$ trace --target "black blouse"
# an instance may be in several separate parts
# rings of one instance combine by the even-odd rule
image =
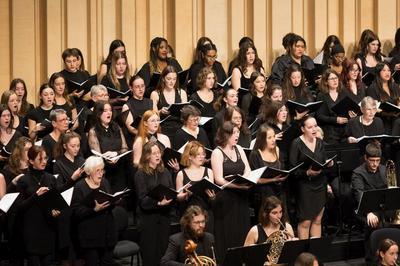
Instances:
[[[170,206],[157,206],[157,200],[152,198],[147,195],[150,191],[158,185],[161,184],[168,187],[173,189],[172,177],[168,170],[164,169],[163,173],[155,170],[152,174],[148,174],[141,170],[138,170],[135,175],[135,183],[136,193],[139,201],[138,204],[141,212],[145,214],[157,213],[167,215],[169,215],[170,210]]]
[[[377,135],[384,134],[385,130],[383,122],[381,118],[377,117],[375,117],[370,125],[363,125],[360,120],[361,118],[362,117],[358,116],[349,120],[349,121],[346,127],[346,136],[349,137],[353,137],[358,138],[364,136],[373,136]]]
[[[77,227],[77,234],[80,247],[85,248],[106,247],[110,247],[114,246],[117,240],[117,236],[115,224],[112,212],[110,207],[98,212],[94,211],[95,202],[89,199],[92,192],[98,190],[90,188],[85,179],[82,179],[75,184],[71,204],[73,211],[74,220]],[[110,193],[111,189],[107,180],[103,178],[98,189]]]
[[[177,150],[179,149],[185,144],[190,141],[192,141],[196,140],[203,144],[206,148],[211,148],[210,145],[209,140],[206,133],[204,129],[200,127],[197,128],[199,128],[199,132],[198,133],[197,138],[196,138],[192,135],[182,128],[178,129],[178,130],[174,136],[173,143],[172,141],[173,149]]]
[[[206,117],[214,117],[216,113],[216,111],[213,106],[216,100],[217,100],[217,96],[215,92],[214,91],[214,96],[212,101],[210,102],[209,103],[202,100],[196,91],[190,96],[190,100],[194,100],[199,102],[200,103],[204,106],[200,111],[201,111],[201,116]]]
[[[37,123],[43,123],[45,120],[46,119],[50,121],[49,117],[50,115],[51,110],[55,109],[53,108],[49,110],[45,110],[38,106],[37,108],[31,109],[27,115],[27,118],[32,120],[36,122]],[[42,139],[45,135],[49,134],[52,130],[51,122],[50,125],[43,130],[42,131],[38,131],[37,136],[38,139]]]

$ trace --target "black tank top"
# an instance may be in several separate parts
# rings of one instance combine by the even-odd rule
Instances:
[[[183,176],[183,185],[185,185],[190,182],[192,182],[192,184],[194,184],[201,181],[202,180],[196,181],[192,181],[189,177],[184,169],[182,170]],[[208,177],[208,168],[206,167],[204,167],[204,172],[202,177],[204,177],[202,178]]]
[[[269,236],[268,237],[264,229],[263,230],[263,226],[259,223],[260,224],[257,224],[258,233],[258,237],[256,245],[257,244],[261,244],[266,242]],[[284,230],[283,226],[281,225],[279,229],[280,230]]]
[[[239,151],[236,145],[234,148],[236,153],[237,159],[235,162],[230,159],[223,151],[220,147],[218,147],[221,151],[223,155],[223,175],[225,176],[237,174],[243,174],[245,169],[245,165],[241,158]]]

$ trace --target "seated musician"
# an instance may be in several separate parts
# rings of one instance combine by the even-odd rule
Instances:
[[[266,242],[269,237],[274,233],[280,230],[285,234],[287,240],[294,240],[294,232],[292,226],[286,221],[286,217],[283,213],[283,208],[281,200],[274,196],[271,196],[264,199],[259,211],[259,223],[251,228],[246,237],[245,241],[244,246],[247,246],[255,244],[260,244]]]
[[[181,218],[180,223],[182,228],[182,232],[170,236],[169,240],[169,244],[165,254],[161,259],[161,266],[188,265],[216,265],[214,253],[214,237],[212,234],[205,232],[207,217],[207,212],[197,205],[192,205],[186,209],[185,213]],[[188,246],[188,240],[193,241],[194,245]],[[195,260],[199,259],[204,264],[200,264]],[[214,264],[211,263],[213,259]]]
[[[365,162],[355,169],[353,171],[351,183],[352,193],[357,207],[361,199],[362,194],[364,191],[387,188],[386,167],[380,164],[381,161],[382,151],[379,143],[370,143],[366,146],[364,158]],[[357,218],[363,221],[366,226],[364,239],[366,259],[366,265],[374,265],[372,262],[374,255],[371,249],[369,237],[372,231],[380,226],[380,217],[378,217],[378,213],[370,212],[364,217],[357,215]]]
[[[365,162],[357,168],[353,170],[351,188],[352,186],[353,197],[357,204],[361,201],[362,192],[369,190],[380,189],[387,188],[386,169],[385,165],[380,165],[382,152],[379,143],[371,143],[366,146],[364,158]],[[377,215],[371,212],[367,214],[366,221],[368,226],[374,228],[378,227],[379,223],[379,219]]]

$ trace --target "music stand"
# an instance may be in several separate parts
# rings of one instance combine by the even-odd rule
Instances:
[[[328,237],[324,238],[316,238],[300,240],[292,241],[286,241],[282,249],[279,259],[278,264],[282,264],[282,263],[286,264],[293,265],[296,259],[301,253],[305,252],[309,252],[315,255],[319,260],[324,261],[328,260],[329,258],[330,247],[332,242],[332,237]]]
[[[265,243],[261,244],[240,247],[228,248],[222,265],[223,266],[263,266],[267,258],[271,245],[271,243]]]
[[[364,191],[362,194],[357,210],[357,214],[365,216],[371,212],[379,212],[381,218],[380,220],[383,226],[385,221],[384,212],[387,211],[400,209],[400,187],[393,187],[395,188],[380,189]]]
[[[339,225],[335,234],[336,235],[340,235],[343,230],[343,213],[342,180],[342,172],[347,173],[351,172],[360,165],[360,162],[354,158],[359,158],[360,152],[359,146],[357,144],[341,143],[340,144],[330,145],[326,145],[325,148],[328,157],[335,155],[337,155],[337,159],[336,163],[337,167],[338,189],[338,198],[339,204],[338,221]]]

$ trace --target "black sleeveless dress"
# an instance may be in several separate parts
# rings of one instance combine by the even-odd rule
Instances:
[[[248,204],[248,191],[246,190],[226,188],[218,193],[217,197],[214,204],[215,234],[215,238],[217,257],[223,261],[225,254],[227,248],[234,247],[243,246],[243,244],[250,226],[250,216]],[[235,145],[235,150],[237,158],[237,161],[233,161],[219,148],[223,155],[223,175],[226,176],[236,174],[244,174],[245,166],[237,147]]]
[[[208,198],[209,197],[204,197],[194,194],[188,199],[188,201],[181,203],[181,207],[182,215],[186,209],[190,206],[196,205],[201,207],[208,212],[208,220],[206,226],[206,231],[212,233],[214,233],[214,216],[211,208],[211,204]],[[192,185],[201,181],[192,181],[189,177],[184,169],[182,170],[183,176],[183,185],[185,185],[190,182],[191,182]],[[208,177],[208,169],[210,168],[204,167],[204,169],[203,178]]]
[[[263,228],[263,227],[260,223],[255,226],[257,226],[258,234],[258,238],[256,244],[261,244],[266,242],[269,236],[268,236]],[[283,226],[281,225],[279,229],[280,230],[284,230]]]
[[[176,117],[170,116],[166,121],[161,124],[161,129],[163,134],[167,135],[170,139],[173,139],[173,137],[176,132],[182,125],[180,118],[181,117]],[[157,106],[158,110],[161,110],[161,108],[170,106],[170,105],[166,100],[163,93],[159,93],[159,100]],[[174,103],[181,103],[182,101],[180,92],[182,91],[179,89],[175,91],[175,99]],[[163,114],[159,114],[161,115],[161,120],[165,119],[168,115]]]

